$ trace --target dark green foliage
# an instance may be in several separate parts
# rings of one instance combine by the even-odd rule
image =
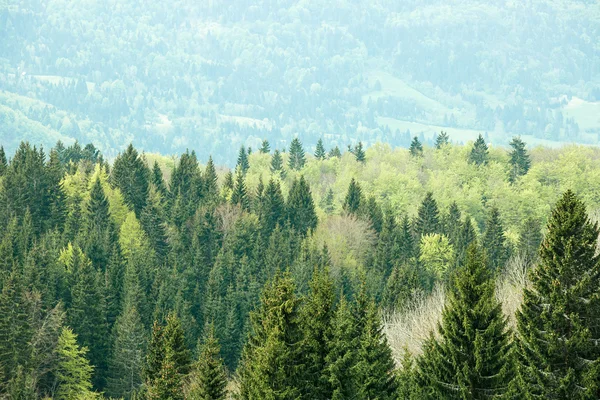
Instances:
[[[418,245],[415,241],[412,232],[413,232],[413,228],[407,215],[402,218],[400,229],[398,243],[398,248],[396,252],[399,264],[407,264],[415,261],[418,257]]]
[[[221,400],[226,398],[227,374],[220,353],[220,346],[218,340],[215,336],[214,325],[210,324],[206,330],[204,341],[201,345],[199,355],[191,373],[190,380],[186,389],[186,399],[193,400]]]
[[[422,398],[421,389],[419,386],[417,378],[417,371],[414,360],[410,353],[405,349],[400,368],[397,375],[398,389],[397,393],[398,399],[409,400],[416,400]]]
[[[518,137],[514,137],[510,143],[512,150],[509,155],[510,159],[509,160],[510,167],[509,176],[509,181],[513,183],[521,176],[525,175],[529,170],[531,163],[529,156],[525,147],[525,143]]]
[[[168,251],[167,236],[165,227],[166,222],[163,217],[161,208],[159,204],[156,204],[155,200],[151,199],[150,200],[142,211],[140,218],[140,223],[146,234],[149,241],[157,256],[159,261],[164,260]]]
[[[437,203],[433,197],[433,193],[429,191],[418,209],[418,214],[414,223],[414,228],[418,238],[420,238],[425,235],[439,232],[440,228],[439,212]]]
[[[469,155],[468,161],[473,164],[478,165],[483,165],[487,164],[489,155],[488,154],[488,147],[484,139],[481,134],[480,134],[474,143],[473,147]]]
[[[315,268],[312,279],[309,283],[309,293],[301,312],[302,324],[304,340],[302,353],[306,367],[305,386],[303,390],[303,397],[318,400],[331,399],[332,392],[326,369],[326,358],[328,350],[328,344],[332,339],[335,297],[334,292],[334,284],[330,276],[328,267],[321,270]]]
[[[243,210],[250,210],[250,200],[247,193],[245,182],[244,174],[242,169],[238,169],[236,174],[236,178],[235,183],[231,197],[231,203],[235,205],[239,205]]]
[[[309,230],[312,230],[316,228],[318,221],[310,188],[303,175],[299,179],[295,179],[290,190],[287,203],[287,207],[288,219],[292,228],[296,230],[301,236],[305,236]]]
[[[251,330],[243,351],[239,373],[240,379],[240,394],[242,399],[296,399],[301,395],[303,387],[301,377],[305,376],[306,366],[302,364],[301,349],[302,335],[300,313],[300,301],[295,294],[295,286],[289,276],[278,273],[271,282],[265,286],[261,299],[260,306],[250,314],[251,324]]]
[[[494,207],[489,212],[486,222],[485,231],[482,240],[482,245],[486,252],[490,267],[495,271],[503,267],[509,257],[509,250],[507,246],[502,224],[500,220],[500,215],[498,209]]]
[[[374,196],[369,196],[368,200],[364,204],[364,208],[363,212],[369,221],[372,228],[376,233],[380,233],[382,228],[383,222],[383,213],[377,201]]]
[[[46,173],[48,181],[48,186],[50,201],[49,219],[46,225],[49,229],[59,229],[64,226],[67,214],[66,203],[66,197],[61,183],[64,173],[63,167],[59,159],[57,151],[51,150],[49,160],[46,166]]]
[[[285,172],[283,164],[283,159],[279,150],[276,149],[272,157],[270,169],[273,174],[278,173],[281,177],[285,177]]]
[[[423,148],[421,143],[418,139],[416,135],[412,141],[409,148],[410,155],[413,157],[423,157]]]
[[[353,150],[353,153],[357,162],[365,163],[366,161],[366,157],[365,153],[363,149],[363,145],[361,141],[360,140]]]
[[[324,198],[324,205],[323,209],[327,214],[331,214],[333,212],[334,206],[333,207],[334,200],[334,196],[333,189],[329,188]]]
[[[600,257],[597,253],[597,243],[599,232],[597,224],[590,222],[583,202],[572,191],[566,191],[557,203],[548,222],[548,232],[541,245],[539,261],[530,274],[531,286],[525,288],[523,303],[517,314],[519,361],[519,375],[515,382],[518,394],[524,398],[567,399],[591,399],[600,397],[600,348],[596,343],[600,335]]]
[[[448,210],[448,214],[442,218],[443,222],[443,232],[449,239],[452,245],[455,246],[458,244],[460,231],[461,221],[461,213],[455,201],[450,206]]]
[[[111,179],[115,186],[119,188],[125,201],[134,211],[139,218],[147,202],[150,177],[150,172],[142,156],[141,157],[131,144],[130,144],[124,153],[119,154],[115,160],[112,170]]]
[[[424,389],[423,398],[440,399],[481,399],[496,398],[506,393],[512,374],[511,343],[501,305],[495,297],[494,290],[494,282],[482,251],[473,243],[468,250],[467,263],[459,271],[443,311],[441,323],[438,328],[439,340],[432,335],[425,344],[423,354],[419,359],[419,383]]]
[[[341,156],[341,152],[338,146],[336,146],[332,149],[331,149],[328,155],[329,158],[340,158]]]
[[[249,168],[250,168],[248,158],[248,154],[244,146],[241,146],[240,150],[239,150],[237,162],[236,167],[237,170],[239,170],[245,175]]]
[[[347,192],[344,200],[343,207],[344,211],[350,214],[357,214],[361,206],[362,196],[362,190],[359,183],[353,178],[352,178]]]
[[[264,139],[262,142],[261,147],[259,150],[261,154],[269,154],[270,152],[270,144],[268,140]]]
[[[204,181],[205,187],[203,192],[207,199],[211,201],[216,201],[219,195],[218,178],[215,167],[212,157],[209,157],[208,161],[205,168],[204,177]]]
[[[442,130],[440,134],[436,136],[435,143],[435,148],[439,150],[440,149],[449,144],[449,137],[447,133],[443,131]]]
[[[5,175],[8,168],[8,164],[5,152],[3,146],[0,146],[0,177],[4,176]]]
[[[455,245],[455,255],[456,261],[459,266],[464,264],[466,260],[467,250],[470,244],[476,240],[476,233],[472,223],[470,217],[466,216],[460,227],[458,239]]]
[[[268,184],[264,194],[260,212],[262,219],[262,233],[266,239],[277,225],[283,227],[286,217],[286,208],[285,201],[282,194],[279,182],[271,179]]]
[[[298,138],[294,138],[290,144],[288,165],[291,170],[299,170],[303,168],[305,164],[305,154],[301,143]]]
[[[233,191],[234,185],[233,175],[232,171],[228,171],[225,176],[223,187],[228,190]]]
[[[157,191],[159,192],[163,199],[163,201],[167,201],[169,198],[169,193],[166,185],[164,179],[162,171],[157,161],[154,162],[152,170],[151,181]]]
[[[96,269],[105,269],[109,259],[112,245],[116,239],[116,232],[110,216],[109,203],[103,189],[99,178],[97,178],[92,187],[90,195],[90,199],[87,204],[83,229],[85,240],[83,244],[84,252],[88,255]]]
[[[320,138],[317,143],[316,145],[316,149],[314,155],[316,159],[321,160],[325,159],[326,157],[326,152],[322,139]]]

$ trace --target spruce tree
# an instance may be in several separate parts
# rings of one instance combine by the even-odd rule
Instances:
[[[5,175],[8,168],[8,164],[5,152],[3,146],[0,146],[0,177],[4,176]]]
[[[433,192],[428,192],[418,210],[418,214],[414,224],[415,232],[419,238],[425,235],[436,233],[439,233],[440,229],[439,212],[437,203],[433,197]]]
[[[418,140],[417,136],[415,136],[412,141],[409,148],[410,155],[413,157],[422,157],[423,155],[423,147],[419,140]]]
[[[425,344],[423,353],[418,361],[420,386],[424,388],[423,398],[440,399],[482,399],[499,398],[507,391],[512,375],[511,343],[506,321],[501,306],[494,293],[494,282],[482,251],[473,243],[468,251],[466,266],[459,271],[443,310],[441,323],[438,327],[439,340],[432,335]]]
[[[548,231],[540,247],[539,261],[530,274],[531,285],[524,288],[524,296],[521,308],[516,314],[518,333],[519,364],[518,377],[515,381],[518,396],[522,398],[569,399],[583,399],[600,398],[600,347],[597,343],[600,337],[600,257],[597,253],[598,225],[589,220],[584,204],[572,191],[566,191],[558,201],[548,222]]]
[[[291,170],[299,170],[303,168],[305,164],[305,154],[301,143],[298,138],[294,138],[291,143],[289,151],[289,156],[288,165]]]
[[[540,223],[534,216],[529,216],[524,222],[520,230],[519,241],[519,253],[525,258],[526,262],[531,263],[538,259],[537,258],[538,250],[543,238],[541,231]]]
[[[317,143],[316,145],[316,149],[314,155],[316,159],[321,160],[322,160],[326,158],[326,153],[322,139],[320,138]]]
[[[148,239],[158,258],[159,262],[162,262],[165,258],[169,249],[168,248],[166,228],[166,222],[163,218],[160,206],[155,199],[150,199],[142,211],[140,218],[140,223],[145,232]]]
[[[329,270],[326,268],[322,270],[315,268],[312,279],[309,283],[309,293],[301,311],[301,315],[304,340],[302,354],[305,359],[306,367],[305,385],[303,397],[317,400],[321,399],[325,400],[331,398],[332,392],[326,370],[327,343],[332,341],[332,323],[334,316],[334,303],[335,299],[333,282],[329,275]]]
[[[340,158],[341,156],[341,152],[338,146],[336,146],[332,149],[331,149],[328,155],[329,158]]]
[[[161,195],[164,201],[168,201],[168,192],[167,187],[165,183],[162,171],[157,161],[155,161],[152,170],[151,181],[155,188]]]
[[[146,204],[148,196],[149,187],[150,173],[143,158],[138,153],[130,143],[125,152],[118,155],[113,165],[111,179],[115,186],[119,188],[125,201],[136,214],[138,218]]]
[[[66,206],[66,195],[62,186],[61,183],[64,173],[63,167],[56,151],[52,150],[50,153],[50,157],[46,167],[46,176],[48,180],[48,186],[50,201],[50,214],[46,222],[45,227],[52,229],[62,229],[65,222],[67,213]]]
[[[290,190],[286,207],[287,208],[288,218],[291,227],[302,236],[306,236],[307,232],[316,228],[318,221],[310,188],[303,175],[299,179],[295,179]]]
[[[357,145],[355,147],[353,153],[357,162],[365,163],[366,161],[366,157],[365,153],[363,149],[363,145],[361,141],[359,141]]]
[[[270,152],[270,144],[268,140],[266,139],[265,138],[262,142],[261,147],[259,150],[261,154],[269,154]]]
[[[244,210],[250,211],[250,200],[248,196],[245,183],[244,174],[241,168],[238,168],[236,175],[235,183],[231,197],[231,203],[240,206]]]
[[[471,220],[470,216],[465,216],[464,220],[461,224],[457,242],[455,246],[455,256],[458,267],[459,266],[463,265],[466,260],[467,252],[469,245],[476,240],[476,233]]]
[[[185,391],[186,399],[193,400],[222,400],[226,398],[227,374],[220,353],[220,347],[219,342],[215,335],[214,324],[209,324],[206,330],[204,342],[199,346],[200,350],[198,358],[190,375],[190,379]]]
[[[509,257],[509,250],[507,246],[502,224],[500,220],[500,215],[497,208],[493,207],[489,212],[482,241],[482,244],[486,252],[489,262],[490,267],[495,271],[503,267]]]
[[[283,163],[283,159],[279,150],[276,149],[272,157],[270,169],[273,174],[278,173],[281,177],[285,177],[285,173]]]
[[[218,199],[219,191],[218,183],[218,179],[215,166],[211,156],[209,156],[209,159],[205,168],[204,177],[204,181],[205,187],[204,192],[206,196],[209,201],[215,201]]]
[[[480,134],[477,138],[469,155],[468,162],[477,165],[483,165],[487,164],[488,160],[488,147],[482,135]]]
[[[435,144],[435,148],[439,150],[440,149],[449,144],[449,137],[447,133],[443,131],[442,130],[440,134],[436,136]]]
[[[525,175],[529,170],[531,163],[529,155],[525,147],[525,143],[518,137],[514,137],[510,143],[512,150],[509,155],[510,170],[509,175],[509,181],[513,183],[521,176]]]
[[[323,200],[324,205],[323,207],[324,211],[328,214],[332,213],[334,209],[334,194],[332,188],[329,188]]]
[[[296,399],[301,396],[304,386],[301,379],[305,374],[305,367],[302,363],[301,350],[302,335],[300,323],[300,302],[295,293],[295,286],[290,276],[279,273],[265,287],[262,294],[260,304],[256,310],[250,313],[251,330],[244,348],[238,373],[240,377],[240,395],[242,399]]]
[[[344,211],[350,214],[358,214],[361,206],[362,196],[362,190],[360,184],[353,178],[352,178],[346,195],[344,200],[343,207]]]
[[[401,221],[400,228],[398,235],[398,247],[395,253],[399,264],[409,264],[417,260],[418,256],[418,247],[414,239],[412,225],[407,215],[404,215]]]
[[[128,304],[117,320],[114,327],[114,341],[112,345],[111,358],[109,364],[109,376],[107,383],[106,391],[110,396],[115,397],[131,398],[138,392],[143,382],[143,371],[146,340],[146,336],[142,322],[135,306]]]
[[[262,217],[261,222],[262,226],[261,232],[266,239],[277,225],[283,227],[286,219],[286,208],[285,201],[282,194],[279,182],[271,179],[268,184],[264,194],[263,200],[260,213]]]
[[[55,394],[55,398],[61,400],[76,400],[89,398],[93,398],[91,378],[93,372],[93,368],[86,358],[87,348],[80,348],[77,342],[77,337],[70,328],[64,327],[59,338],[57,350],[58,358],[58,362],[56,375],[57,385]]]
[[[250,166],[249,167],[248,155],[244,146],[241,146],[239,152],[236,166],[236,170],[240,171],[245,175],[248,170]]]

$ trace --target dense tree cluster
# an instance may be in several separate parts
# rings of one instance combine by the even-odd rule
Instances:
[[[308,177],[315,163],[341,162],[320,149],[318,160],[306,156],[299,140],[284,154],[271,151],[267,141],[256,154],[242,147],[237,171],[219,172],[210,158],[202,167],[194,152],[183,153],[165,175],[163,167],[130,146],[109,165],[100,154],[78,158],[66,157],[60,144],[49,153],[23,142],[12,158],[0,151],[0,259],[0,394],[13,398],[91,398],[101,396],[158,399],[222,399],[233,386],[243,399],[342,399],[451,398],[470,399],[511,397],[586,399],[599,397],[599,258],[596,252],[598,227],[590,222],[583,201],[569,190],[562,196],[550,217],[545,238],[541,235],[541,222],[531,216],[519,225],[519,246],[512,245],[500,209],[489,203],[484,219],[474,217],[455,203],[443,208],[433,192],[426,193],[413,216],[388,207],[355,178],[339,194],[330,188],[321,210]],[[406,359],[397,367],[383,329],[382,311],[402,310],[417,293],[428,294],[437,283],[447,286],[449,294],[440,326],[424,344],[424,354]],[[512,254],[528,259],[532,285],[526,288],[515,331],[510,329],[495,294],[495,282]],[[369,168],[370,156],[357,144],[351,161],[356,168]],[[254,161],[262,161],[270,176],[252,182]],[[438,149],[420,149],[435,155],[452,147],[443,139]],[[334,195],[345,201],[337,211],[332,207]],[[508,185],[518,185],[528,172],[520,169],[519,178]],[[488,166],[483,162],[472,169],[483,172]]]

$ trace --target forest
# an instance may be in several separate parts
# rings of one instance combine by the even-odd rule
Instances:
[[[235,166],[236,154],[229,148],[250,147],[257,149],[266,137],[274,147],[288,147],[295,136],[301,134],[311,154],[320,137],[328,147],[384,142],[407,148],[413,136],[432,146],[435,132],[448,131],[456,143],[466,143],[482,132],[488,143],[507,146],[513,135],[521,135],[531,144],[557,145],[563,143],[598,144],[600,129],[600,9],[595,0],[418,0],[304,1],[282,0],[177,0],[169,2],[133,0],[0,0],[0,136],[7,151],[14,153],[23,139],[50,149],[59,139],[66,144],[91,143],[112,159],[130,143],[146,151],[177,155],[192,148],[203,161],[211,155],[218,165]]]
[[[15,152],[0,151],[0,398],[15,399],[342,399],[600,399],[600,257],[599,253],[600,149],[593,147],[531,148],[518,136],[506,147],[488,145],[482,135],[464,145],[453,144],[447,132],[440,132],[430,145],[413,136],[408,149],[382,144],[327,147],[322,139],[308,146],[296,136],[285,149],[264,139],[255,149],[240,145],[234,168],[226,168],[189,150],[173,158],[139,151],[131,144],[111,160],[93,145],[56,143],[51,149],[21,141]]]

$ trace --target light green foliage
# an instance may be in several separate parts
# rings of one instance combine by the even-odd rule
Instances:
[[[93,368],[86,359],[87,348],[80,348],[77,342],[77,336],[68,328],[63,328],[62,332],[59,338],[57,351],[58,355],[57,385],[56,396],[56,400],[70,400],[91,399],[96,397],[91,390],[92,388],[91,379]]]
[[[432,272],[440,279],[446,276],[447,271],[454,261],[454,250],[447,236],[440,234],[427,234],[421,238],[420,247],[420,255],[419,260]]]

